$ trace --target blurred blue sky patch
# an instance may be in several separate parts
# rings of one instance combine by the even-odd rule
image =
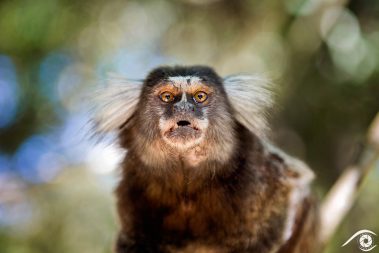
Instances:
[[[63,164],[63,157],[59,155],[56,149],[56,144],[52,140],[45,136],[39,135],[34,135],[26,140],[20,147],[17,151],[13,158],[13,165],[16,170],[21,177],[26,181],[32,183],[38,183],[50,181],[58,172],[62,168]]]
[[[14,120],[16,116],[19,98],[19,88],[16,77],[15,68],[10,58],[4,55],[0,55],[0,129],[9,126]]]

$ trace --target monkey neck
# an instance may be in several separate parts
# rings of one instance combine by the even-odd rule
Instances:
[[[222,133],[218,131],[213,131],[209,130],[205,136],[203,141],[197,145],[186,149],[175,148],[167,143],[159,136],[147,138],[145,134],[141,134],[137,129],[133,127],[123,133],[123,134],[120,138],[122,146],[139,158],[143,164],[150,168],[154,171],[159,172],[168,168],[189,167],[194,171],[199,170],[204,167],[208,167],[211,164],[215,164],[219,167],[228,162],[231,158],[238,143],[238,139],[236,131],[233,129],[227,132]],[[213,170],[214,166],[210,166]]]
[[[251,149],[258,140],[246,129],[237,124],[235,134],[232,139],[227,142],[214,142],[215,138],[208,138],[201,144],[185,151],[175,150],[159,139],[144,146],[131,146],[128,152],[128,156],[125,160],[134,160],[138,162],[132,166],[126,166],[125,169],[131,169],[141,176],[141,180],[145,183],[154,182],[159,182],[165,187],[167,187],[177,192],[188,192],[195,191],[205,185],[212,185],[216,178],[228,177],[230,175],[237,172],[237,168],[246,158],[241,156]]]
[[[148,166],[157,169],[177,168],[175,169],[186,168],[193,171],[204,170],[204,167],[219,167],[228,162],[232,157],[234,148],[237,143],[233,140],[225,143],[219,143],[213,140],[205,141],[193,147],[183,150],[177,149],[172,147],[160,140],[147,144],[143,149],[138,149],[137,153],[143,163]]]

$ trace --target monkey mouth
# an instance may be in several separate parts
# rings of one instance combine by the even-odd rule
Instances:
[[[191,126],[191,122],[190,122],[186,120],[180,120],[175,124],[179,127],[182,127]]]
[[[193,122],[188,120],[179,120],[173,124],[165,134],[165,137],[174,142],[185,142],[197,139],[201,137],[201,131],[199,127]]]

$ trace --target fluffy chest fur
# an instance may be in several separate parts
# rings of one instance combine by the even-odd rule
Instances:
[[[228,252],[232,249],[240,249],[240,253],[248,249],[267,250],[283,239],[284,228],[286,224],[287,210],[290,204],[290,186],[286,182],[286,169],[282,160],[276,157],[268,159],[269,153],[265,150],[258,140],[253,140],[251,136],[241,134],[239,148],[248,151],[246,156],[240,156],[238,151],[227,166],[210,162],[201,164],[197,167],[189,166],[181,161],[174,166],[169,164],[166,173],[148,173],[149,168],[143,168],[135,155],[131,152],[124,162],[124,178],[117,191],[119,198],[119,208],[122,218],[126,219],[124,228],[129,236],[137,238],[142,237],[145,243],[150,242],[162,248],[163,252],[181,252],[189,247],[193,250],[194,245],[201,247],[219,248],[217,252]],[[213,173],[212,165],[217,167],[217,173]],[[208,171],[200,174],[199,171]]]

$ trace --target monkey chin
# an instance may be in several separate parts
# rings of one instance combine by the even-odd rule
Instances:
[[[192,148],[198,145],[202,142],[203,138],[203,132],[198,126],[191,122],[183,120],[184,121],[179,121],[172,124],[170,128],[163,132],[163,139],[171,146],[180,150],[187,150]]]

